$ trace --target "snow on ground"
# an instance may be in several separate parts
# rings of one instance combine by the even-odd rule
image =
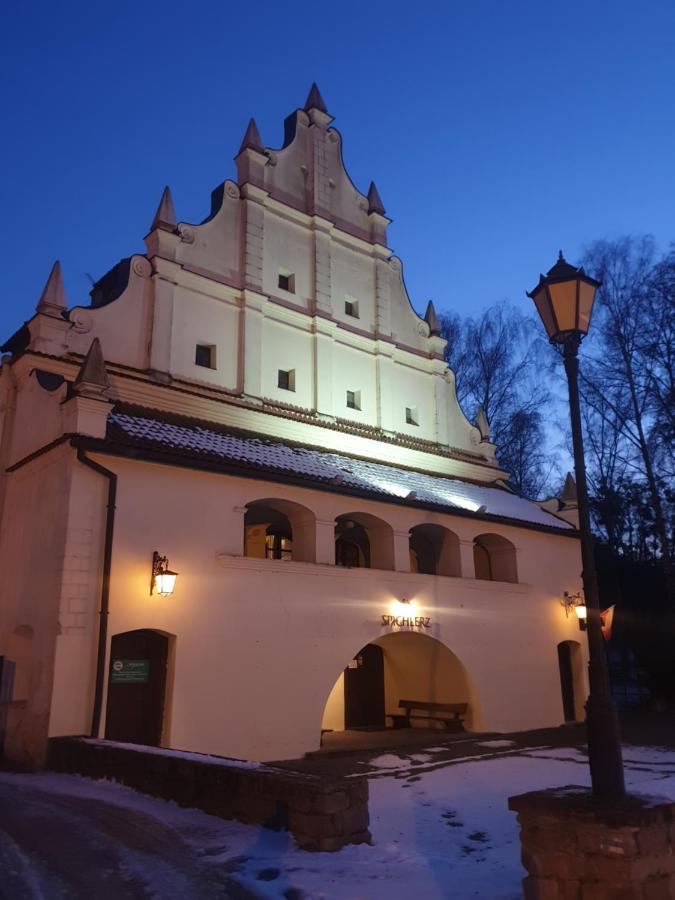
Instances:
[[[261,767],[262,763],[234,758],[217,756],[190,751],[185,751],[145,745],[90,738],[83,738],[83,743],[108,748],[112,747],[140,753],[157,755],[194,761],[205,764],[216,765],[226,764],[229,768],[236,768],[257,769]]]
[[[521,893],[520,847],[515,815],[507,809],[507,796],[547,787],[589,783],[587,759],[577,748],[561,748],[505,751],[495,748],[495,754],[443,764],[436,760],[427,765],[428,752],[405,757],[386,754],[371,761],[377,768],[370,780],[372,845],[349,846],[338,853],[309,853],[296,850],[289,835],[222,820],[144,796],[122,786],[67,775],[0,775],[0,781],[18,779],[43,790],[98,799],[153,817],[174,830],[194,848],[195,856],[226,868],[239,883],[257,897],[273,900],[405,900],[413,896],[425,900],[471,900],[519,900]],[[675,752],[630,746],[624,750],[628,788],[639,793],[675,798]]]

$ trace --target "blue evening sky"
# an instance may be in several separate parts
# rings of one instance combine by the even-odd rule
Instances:
[[[165,182],[171,185],[179,219],[198,222],[208,213],[210,189],[234,173],[233,159],[250,115],[255,115],[265,144],[280,146],[284,116],[303,103],[312,80],[316,80],[342,134],[347,168],[363,192],[373,177],[391,218],[390,245],[402,259],[411,300],[420,311],[431,296],[439,308],[469,314],[505,297],[526,305],[523,294],[563,248],[573,262],[585,241],[627,233],[653,232],[662,248],[675,237],[675,3],[671,0],[474,0],[438,2],[252,2],[32,2],[6,5],[0,32],[0,61],[3,121],[0,180],[2,295],[0,302],[0,337],[5,337],[32,312],[54,258],[61,258],[70,306],[88,301],[88,273],[97,279],[121,257],[139,251]]]

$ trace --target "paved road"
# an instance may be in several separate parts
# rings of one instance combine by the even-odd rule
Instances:
[[[176,832],[156,818],[102,801],[47,792],[0,778],[0,900],[109,900],[138,900],[143,897],[158,900],[212,900],[226,898],[249,900],[253,895],[234,882],[221,867],[195,851]]]

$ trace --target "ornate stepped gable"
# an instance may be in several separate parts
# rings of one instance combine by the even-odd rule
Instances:
[[[374,181],[363,194],[354,186],[343,164],[341,136],[316,85],[312,86],[305,105],[285,118],[283,146],[266,148],[253,118],[249,121],[236,159],[237,181],[226,180],[213,193],[210,215],[198,225],[178,221],[170,189],[165,187],[146,239],[147,255],[124,258],[93,286],[90,306],[77,306],[66,312],[59,269],[52,272],[36,317],[8,343],[10,350],[27,346],[55,356],[86,353],[94,336],[100,339],[108,363],[139,371],[144,379],[168,386],[190,385],[192,391],[232,404],[346,433],[382,440],[382,459],[389,461],[387,446],[398,445],[448,460],[446,473],[495,483],[502,477],[489,436],[466,419],[455,398],[454,376],[443,360],[444,343],[433,303],[429,301],[423,318],[412,308],[403,280],[401,264],[387,246],[388,216]],[[471,471],[451,464],[452,458],[470,463]],[[38,324],[45,314],[51,316],[49,329]],[[410,464],[427,467],[422,459]]]

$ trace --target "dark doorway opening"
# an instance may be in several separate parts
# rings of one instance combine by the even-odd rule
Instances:
[[[558,645],[558,656],[560,675],[564,720],[569,723],[576,720],[575,700],[574,691],[574,676],[572,658],[572,648],[570,642],[563,642]]]
[[[148,630],[137,630],[113,636],[111,643],[111,655],[108,688],[105,738],[111,740],[157,746],[161,741],[166,688],[168,649],[168,638],[159,632]]]
[[[383,729],[385,724],[384,662],[382,649],[378,645],[367,644],[356,656],[345,670],[344,677],[345,729],[365,728]]]

